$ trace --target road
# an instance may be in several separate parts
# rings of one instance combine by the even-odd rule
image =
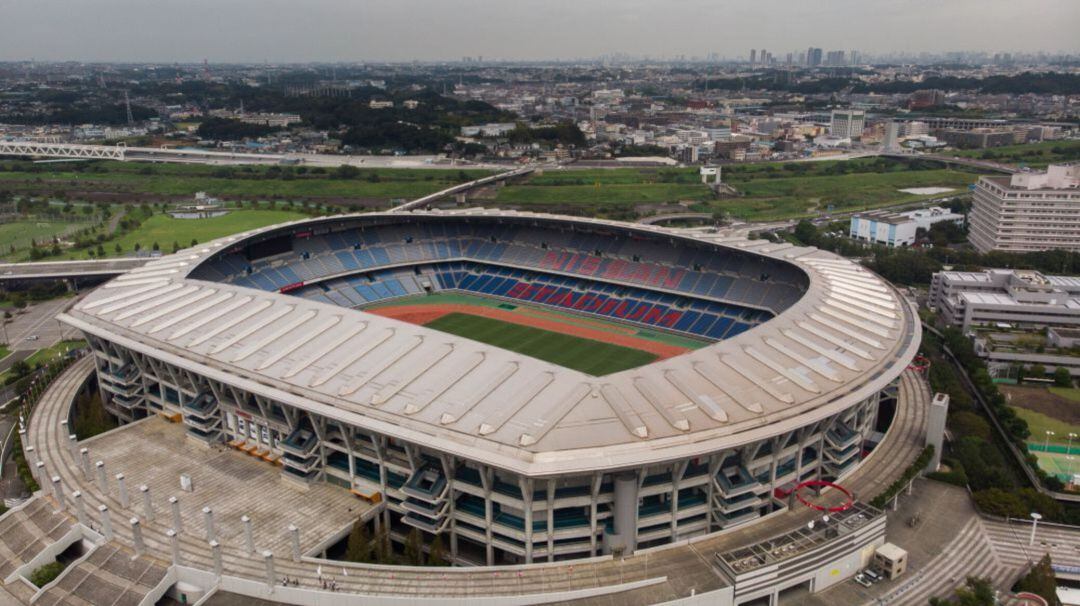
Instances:
[[[63,297],[29,306],[25,309],[13,314],[10,322],[5,327],[10,349],[16,352],[24,351],[31,352],[54,344],[72,332],[70,328],[65,329],[55,318],[66,306],[75,301],[69,297]],[[28,338],[35,335],[38,339],[28,340]],[[4,333],[0,333],[1,339]]]

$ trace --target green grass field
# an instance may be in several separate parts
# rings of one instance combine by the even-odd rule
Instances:
[[[1040,143],[1006,146],[983,150],[965,150],[946,152],[947,155],[991,160],[999,162],[1023,164],[1033,167],[1043,167],[1050,163],[1072,161],[1080,159],[1080,141],[1046,141]]]
[[[694,210],[705,212],[721,211],[743,220],[773,220],[805,217],[827,212],[830,204],[835,212],[870,209],[918,202],[940,196],[908,194],[898,190],[916,187],[947,187],[961,193],[978,178],[978,174],[950,169],[908,170],[901,163],[875,160],[853,160],[843,163],[849,174],[834,174],[840,162],[736,165],[725,169],[724,180],[742,193],[739,197],[715,199],[693,168],[630,168],[548,171],[530,178],[525,183],[506,186],[498,191],[495,202],[500,205],[578,210],[585,213],[604,215],[641,204],[692,202]]]
[[[1068,442],[1067,437],[1070,432],[1080,435],[1080,426],[1067,423],[1044,414],[1017,406],[1012,406],[1018,416],[1027,422],[1030,433],[1029,442],[1041,446],[1044,442],[1047,431],[1053,431],[1055,435],[1050,440],[1051,445],[1057,444],[1064,445]],[[1080,448],[1080,441],[1074,441],[1074,449]]]
[[[1080,388],[1049,387],[1048,390],[1053,394],[1073,401],[1080,402]]]
[[[121,255],[131,253],[136,243],[140,244],[142,250],[151,250],[153,243],[157,242],[163,254],[171,252],[173,241],[186,248],[193,238],[201,243],[217,238],[252,229],[307,217],[302,213],[283,210],[237,210],[223,216],[203,219],[175,219],[165,214],[156,214],[147,219],[135,230],[105,243],[103,247],[108,256],[118,256],[114,248],[118,242],[121,247]],[[86,259],[86,251],[69,251],[53,259]]]
[[[1012,406],[1018,416],[1027,422],[1030,433],[1029,442],[1035,444],[1042,445],[1047,431],[1053,431],[1055,435],[1050,440],[1051,445],[1058,444],[1063,445],[1067,443],[1067,434],[1072,433],[1080,434],[1080,426],[1067,423],[1038,412],[1017,406]],[[1080,441],[1074,441],[1074,448],[1080,448]]]
[[[1067,455],[1059,453],[1052,453],[1035,452],[1039,467],[1049,474],[1055,475],[1064,482],[1069,482],[1073,474],[1080,473],[1080,455],[1074,455],[1071,460]]]
[[[92,224],[88,222],[72,222],[48,219],[50,220],[21,220],[0,224],[0,260],[6,260],[15,261],[19,255],[23,255],[30,246],[32,240],[40,243]],[[17,249],[15,253],[11,253],[12,245]]]
[[[48,347],[36,351],[23,361],[32,368],[38,364],[43,364],[58,359],[58,357],[65,354],[69,351],[86,346],[86,341],[82,340],[65,340]],[[5,371],[0,374],[0,385],[3,385],[11,371]],[[7,355],[5,348],[0,347],[0,359]]]
[[[10,354],[11,350],[4,344],[0,344],[0,360],[1,360]]]
[[[427,324],[428,327],[492,345],[596,376],[600,376],[650,363],[657,358],[653,354],[629,348],[539,329],[461,313],[451,313]]]

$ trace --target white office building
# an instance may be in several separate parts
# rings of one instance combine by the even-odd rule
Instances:
[[[1032,270],[990,269],[980,272],[943,271],[933,275],[930,293],[930,304],[935,307],[947,323],[967,330],[973,326],[985,326],[1041,329],[1045,327],[1080,328],[1080,277],[1066,276],[1048,276]]]
[[[1021,252],[1055,249],[1080,250],[1080,164],[1050,165],[1046,172],[1023,172],[1007,177],[980,177],[974,191],[969,240],[980,251],[1000,250]]]
[[[861,110],[833,110],[831,114],[829,133],[832,137],[841,138],[848,138],[856,140],[861,137],[865,124],[865,112]]]
[[[918,229],[928,230],[935,223],[944,222],[963,223],[964,216],[940,207],[929,207],[929,208],[900,213],[881,210],[855,214],[851,218],[849,236],[855,239],[893,247],[914,245]]]

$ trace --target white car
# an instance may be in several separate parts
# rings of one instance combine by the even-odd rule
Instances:
[[[868,588],[872,586],[872,583],[868,580],[860,573],[855,575],[854,580],[857,583],[863,586]]]
[[[35,341],[39,339],[39,335],[31,335],[25,338],[26,341]]]

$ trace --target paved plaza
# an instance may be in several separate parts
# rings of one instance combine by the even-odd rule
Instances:
[[[122,471],[132,502],[131,509],[144,516],[139,486],[149,486],[155,519],[167,525],[171,523],[170,496],[179,498],[184,533],[199,537],[206,537],[204,506],[211,508],[216,539],[224,545],[243,546],[243,515],[252,518],[254,540],[258,551],[268,549],[281,557],[289,557],[291,547],[287,529],[291,523],[300,528],[302,551],[307,552],[347,532],[357,517],[374,514],[372,506],[352,495],[345,489],[322,482],[313,483],[308,490],[301,490],[282,479],[280,467],[223,446],[207,447],[185,440],[184,426],[155,416],[81,443],[90,450],[93,460],[105,461],[112,489],[116,489],[114,475]],[[187,493],[180,488],[180,477],[183,473],[191,476],[193,491]]]

